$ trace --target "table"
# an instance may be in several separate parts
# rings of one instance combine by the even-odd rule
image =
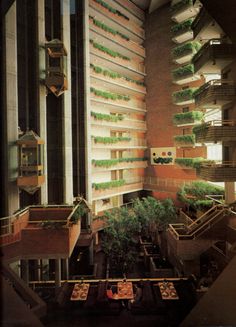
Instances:
[[[159,282],[158,285],[160,289],[161,295],[163,300],[178,300],[179,298],[175,288],[173,282]]]
[[[117,285],[117,294],[112,297],[115,299],[133,299],[134,297],[133,291],[132,282],[128,282],[124,281],[125,282],[118,282]]]
[[[88,295],[89,287],[91,285],[84,283],[79,283],[75,284],[72,292],[70,300],[73,301],[86,301]]]

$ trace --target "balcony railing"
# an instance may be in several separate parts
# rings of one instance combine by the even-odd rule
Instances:
[[[200,50],[196,53],[192,59],[192,63],[195,68],[195,72],[204,73],[221,73],[222,69],[223,69],[232,62],[234,61],[236,53],[236,45],[234,44],[225,43],[220,39],[213,39],[205,43]]]
[[[126,180],[126,184],[118,187],[114,187],[109,189],[101,190],[97,190],[93,189],[92,194],[93,201],[94,200],[103,199],[109,197],[121,194],[123,194],[137,191],[143,189],[143,181],[142,177],[139,177],[139,179],[136,178],[135,180]]]
[[[207,143],[211,142],[214,143],[219,142],[236,141],[236,120],[214,120],[195,127],[193,129],[193,134],[194,132],[196,138],[196,142],[203,143]]]
[[[201,178],[208,181],[217,182],[235,182],[236,180],[236,162],[222,162],[218,161],[220,162],[208,163],[203,163],[200,167],[197,172],[197,175]]]
[[[225,80],[212,80],[200,87],[194,94],[195,101],[196,107],[203,108],[220,108],[225,105],[231,103],[236,97],[236,88],[233,81]]]
[[[173,70],[172,72],[173,82],[180,85],[192,82],[193,81],[199,80],[201,78],[199,74],[196,74],[195,68],[193,64],[189,64],[185,65]]]
[[[184,21],[181,23],[176,24],[171,27],[171,32],[173,36],[172,38],[173,42],[178,43],[182,43],[187,41],[193,39],[193,32],[191,27],[192,25],[193,19],[191,18]]]
[[[197,15],[201,7],[201,3],[197,0],[181,0],[171,6],[171,19],[177,22],[181,22],[189,18],[193,17]]]
[[[201,48],[201,44],[198,42],[193,41],[191,42],[185,43],[176,47],[172,50],[172,57],[175,63],[182,64],[189,62],[196,52]]]
[[[201,10],[196,17],[192,24],[192,28],[195,41],[196,40],[207,40],[215,38],[219,38],[222,31],[220,27],[208,13],[204,7],[202,7]]]

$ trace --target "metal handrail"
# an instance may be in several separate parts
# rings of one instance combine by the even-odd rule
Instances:
[[[234,81],[232,80],[216,79],[212,79],[214,80],[211,80],[204,84],[200,87],[197,90],[194,94],[195,97],[207,89],[211,86],[215,86],[216,84],[216,86],[229,85],[234,85]]]
[[[235,168],[236,166],[236,161],[215,161],[217,160],[213,161],[212,160],[210,161],[202,162],[201,165],[201,167],[228,167]]]

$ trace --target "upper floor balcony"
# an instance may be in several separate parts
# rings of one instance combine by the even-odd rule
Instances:
[[[112,159],[108,159],[98,160],[93,159],[92,162],[93,167],[92,170],[94,172],[104,171],[111,170],[137,169],[142,168],[146,168],[147,166],[147,160],[144,158],[116,158]]]
[[[201,78],[200,74],[197,74],[195,68],[196,67],[192,64],[188,64],[183,66],[177,68],[177,69],[172,70],[172,74],[173,82],[176,84],[180,85],[193,82],[193,81],[200,80]]]
[[[170,9],[171,11],[171,18],[172,20],[177,22],[181,22],[189,18],[196,16],[200,10],[200,9],[202,5],[200,1],[198,0],[181,0],[172,4]]]
[[[96,42],[92,40],[90,40],[90,53],[91,55],[95,55],[116,64],[124,67],[125,69],[136,72],[136,74],[145,75],[145,71],[144,60],[138,60],[134,58],[132,58],[119,52],[114,50],[114,47],[112,48],[105,47],[104,45]]]
[[[90,14],[92,15],[96,15],[97,17],[97,13],[99,13],[103,16],[103,20],[107,23],[107,19],[111,25],[117,26],[117,24],[122,32],[128,30],[130,35],[131,33],[132,37],[136,36],[137,38],[144,39],[145,35],[144,30],[141,25],[142,21],[138,18],[136,22],[130,14],[125,9],[121,12],[118,8],[117,4],[113,2],[111,5],[109,0],[107,0],[107,2],[99,0],[90,0],[89,2],[90,10]]]
[[[181,106],[190,104],[194,103],[194,94],[197,89],[198,88],[187,88],[180,91],[174,92],[172,95],[173,103]]]
[[[200,43],[195,41],[190,41],[192,42],[185,43],[176,47],[172,50],[172,57],[174,62],[178,64],[185,64],[191,61],[192,58],[197,51],[201,48],[201,44]]]
[[[147,145],[146,139],[142,138],[121,137],[106,137],[92,136],[92,148],[97,149],[144,149],[148,146]]]
[[[220,162],[208,162],[202,163],[200,167],[197,171],[197,175],[201,178],[208,181],[215,182],[235,182],[236,180],[236,162],[222,162],[218,161]]]
[[[2,246],[6,246],[17,241],[19,253],[20,257],[35,257],[39,256],[44,258],[57,255],[68,257],[72,252],[80,233],[80,213],[79,206],[30,206],[12,216],[1,219],[1,242]]]
[[[233,81],[223,80],[212,80],[203,85],[196,91],[194,95],[196,107],[202,108],[205,109],[217,109],[221,108],[226,105],[230,104],[236,97],[236,88]]]
[[[139,93],[145,95],[146,93],[146,88],[143,79],[138,79],[132,78],[124,74],[117,71],[113,71],[109,69],[109,70],[93,64],[91,62],[90,67],[90,76],[93,83],[93,79],[98,81],[99,82],[104,85],[109,85],[109,87],[113,86],[113,88],[116,88],[117,92],[125,92],[131,94],[135,94]]]
[[[192,25],[193,19],[191,18],[184,21],[176,24],[171,27],[172,39],[173,42],[180,44],[193,39],[193,34]]]
[[[199,124],[199,123],[203,118],[204,115],[203,112],[199,111],[190,111],[188,112],[182,113],[178,113],[173,116],[173,121],[174,125],[179,126],[177,127],[192,125]]]
[[[193,130],[194,135],[195,133],[196,142],[203,143],[210,143],[223,142],[236,141],[236,121],[232,120],[223,121],[221,120],[214,120],[194,127]]]
[[[234,44],[225,43],[220,39],[213,39],[205,43],[200,50],[196,53],[192,59],[192,63],[195,67],[195,71],[202,74],[207,73],[220,74],[224,68],[235,60],[236,52],[236,45]]]
[[[145,132],[147,129],[146,122],[141,120],[137,120],[131,119],[128,118],[123,115],[114,115],[104,114],[96,112],[91,112],[91,124],[95,126],[94,127],[98,126],[102,126],[114,129],[121,131],[133,130],[137,131],[141,131]]]
[[[221,28],[213,18],[208,14],[207,10],[203,7],[202,7],[200,12],[198,14],[194,20],[192,24],[193,36],[195,40],[203,41],[222,37],[224,33]]]
[[[143,189],[143,178],[140,176],[138,176],[133,179],[125,180],[121,180],[102,183],[93,183],[93,187],[92,196],[93,200],[96,200],[103,199],[132,192],[138,191]],[[113,183],[112,185],[112,182],[122,182],[120,183]]]
[[[90,26],[90,36],[96,38],[97,41],[101,43],[105,40],[109,45],[112,42],[116,44],[117,44],[117,50],[120,51],[125,51],[131,56],[138,56],[142,58],[145,58],[145,51],[144,47],[137,43],[131,40],[128,35],[122,33],[117,29],[112,28],[110,25],[111,24],[107,25],[102,22],[94,17],[90,16],[89,18]]]

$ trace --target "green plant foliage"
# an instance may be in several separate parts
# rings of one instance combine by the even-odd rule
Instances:
[[[195,181],[197,182],[194,182],[189,185],[184,185],[181,189],[177,194],[178,200],[183,203],[189,205],[191,205],[193,208],[198,209],[204,208],[212,205],[212,201],[210,200],[206,200],[205,197],[207,195],[224,195],[224,191],[223,187],[217,186],[214,185],[209,183],[200,181]]]
[[[178,135],[174,137],[174,139],[176,142],[190,144],[195,144],[195,135],[193,134],[187,134],[185,135]]]
[[[186,76],[191,75],[195,73],[194,66],[193,64],[188,64],[184,66],[182,66],[172,71],[172,75],[174,79],[176,79]]]
[[[174,92],[172,95],[173,102],[176,103],[185,101],[194,99],[194,94],[197,89],[198,88],[187,88],[180,91]]]
[[[129,20],[129,17],[126,16],[118,10],[112,7],[108,4],[105,2],[101,0],[93,0],[95,1],[101,5],[109,11],[117,15],[126,19],[127,20]]]
[[[114,122],[121,121],[124,119],[124,116],[119,114],[120,115],[112,115],[99,113],[91,111],[91,116],[98,120],[102,120]]]
[[[189,53],[193,53],[193,54],[197,52],[201,47],[201,43],[195,41],[191,41],[193,42],[190,42],[180,45],[176,47],[172,50],[172,56],[175,58],[180,57],[184,55]]]
[[[95,48],[113,57],[118,57],[124,60],[130,61],[131,59],[129,57],[125,56],[118,52],[111,50],[108,48],[107,48],[100,44],[95,42],[92,40],[90,40],[90,42],[93,46]]]
[[[178,2],[173,4],[172,6],[171,4],[170,10],[171,12],[175,12],[177,11],[186,5],[193,5],[193,0],[180,0],[182,1],[178,1]]]
[[[115,137],[107,137],[95,136],[91,136],[93,137],[95,142],[98,143],[111,144],[124,141],[130,141],[131,139],[131,137],[124,137],[126,136],[122,137],[123,136]]]
[[[129,162],[144,161],[147,159],[145,158],[114,158],[116,159],[111,159],[97,160],[93,159],[92,162],[92,164],[98,167],[104,167],[108,168],[122,162]]]
[[[113,180],[108,182],[96,183],[92,183],[92,188],[94,188],[96,190],[102,190],[109,189],[115,187],[119,187],[125,185],[125,180],[121,179],[119,180]]]
[[[79,219],[87,213],[88,213],[88,207],[83,203],[81,203],[76,209],[73,213],[70,219],[70,223],[71,222],[75,224],[79,221]]]
[[[106,99],[117,100],[122,100],[129,101],[130,99],[131,98],[127,95],[124,95],[112,93],[105,91],[99,90],[92,87],[91,86],[90,91],[93,93],[97,96],[100,96]]]
[[[118,35],[124,39],[128,41],[129,41],[129,37],[125,35],[117,30],[114,29],[110,27],[98,20],[91,16],[89,16],[93,21],[94,25],[95,25],[100,28],[114,35]]]
[[[90,66],[95,72],[99,74],[104,74],[102,75],[110,77],[114,79],[118,78],[119,79],[123,79],[130,82],[134,83],[138,85],[145,86],[144,82],[140,81],[134,80],[133,79],[126,76],[120,74],[116,72],[104,69],[101,68],[101,67],[90,64]]]
[[[176,158],[175,160],[175,164],[177,164],[181,166],[186,167],[199,168],[201,164],[201,163],[205,161],[205,159],[201,157],[197,157],[195,158]]]
[[[199,121],[203,119],[204,115],[204,113],[200,111],[190,111],[188,112],[175,114],[173,117],[173,123],[177,125],[179,124],[190,123],[195,121]]]
[[[193,19],[191,18],[189,19],[188,19],[180,23],[176,24],[171,27],[171,32],[174,34],[176,34],[180,32],[181,31],[190,30],[192,25]]]
[[[200,134],[205,134],[207,131],[209,127],[209,124],[207,123],[203,123],[203,124],[195,126],[194,126],[192,130],[195,135]]]

